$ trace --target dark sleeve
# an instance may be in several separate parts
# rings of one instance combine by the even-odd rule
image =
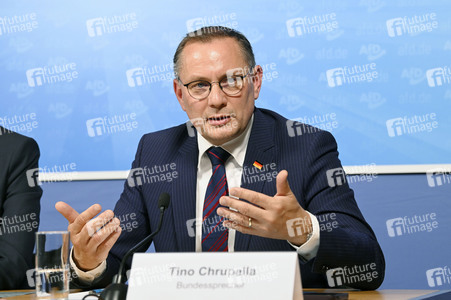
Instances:
[[[353,282],[345,286],[360,289],[377,289],[383,281],[385,272],[385,263],[382,251],[373,231],[362,215],[354,198],[354,193],[350,188],[346,180],[338,154],[336,141],[329,132],[321,132],[314,137],[307,163],[307,169],[308,175],[303,187],[306,194],[306,209],[317,217],[320,225],[320,243],[317,255],[313,262],[313,272],[325,274],[329,270],[340,268],[337,272],[344,272],[351,276],[352,271],[356,266],[361,269],[368,269],[378,277],[361,280],[354,280],[358,277],[350,277]]]
[[[150,234],[150,228],[147,211],[143,199],[141,186],[135,186],[131,187],[126,180],[124,184],[124,189],[119,199],[114,208],[114,212],[121,222],[122,231],[120,236],[108,254],[106,269],[102,275],[97,278],[89,285],[82,284],[76,277],[71,282],[71,288],[80,288],[84,289],[103,288],[110,284],[117,273],[122,259],[126,252]],[[132,170],[140,167],[140,159],[142,148],[143,140],[141,140],[138,147],[134,162],[132,164]],[[132,257],[130,257],[125,267],[126,272],[131,268]],[[139,252],[146,251],[152,241],[150,241],[147,245],[143,246]],[[131,230],[127,230],[127,223],[130,225],[137,225]],[[130,220],[132,215],[134,220]]]
[[[35,234],[39,226],[40,198],[42,194],[42,190],[39,185],[29,184],[27,177],[27,171],[38,168],[38,160],[40,155],[38,145],[33,139],[21,137],[12,141],[18,141],[5,146],[9,149],[0,159],[5,160],[0,165],[7,170],[1,172],[3,178],[0,178],[2,187],[0,196],[2,203],[0,214],[2,221],[0,228],[0,289],[15,289],[27,287],[27,280],[26,276],[27,270],[34,268],[34,254]]]

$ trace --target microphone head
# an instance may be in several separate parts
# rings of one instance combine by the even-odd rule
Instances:
[[[158,207],[161,209],[166,210],[168,207],[170,203],[170,195],[168,193],[164,192],[165,193],[161,193],[158,202]]]

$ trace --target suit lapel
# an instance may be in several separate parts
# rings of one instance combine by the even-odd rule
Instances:
[[[243,175],[241,179],[241,187],[261,193],[267,180],[249,180],[252,175],[248,176],[245,175],[244,170],[249,170],[249,172],[253,172],[256,167],[252,165],[254,164],[255,160],[264,165],[270,164],[274,162],[274,121],[264,116],[262,112],[258,109],[255,109],[254,120],[246,152],[243,168]],[[235,245],[235,251],[247,251],[249,247],[249,243],[252,236],[236,232]]]
[[[197,177],[198,152],[197,137],[191,137],[187,135],[186,140],[179,149],[177,157],[175,161],[178,170],[179,178],[173,181],[172,190],[172,199],[174,222],[175,231],[178,247],[178,251],[183,252],[195,252],[195,238],[188,235],[187,221],[195,219],[196,213],[196,199]]]

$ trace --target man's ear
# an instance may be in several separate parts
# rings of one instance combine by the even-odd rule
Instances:
[[[255,66],[253,76],[252,74],[252,78],[254,89],[254,98],[255,100],[259,97],[260,89],[261,91],[262,82],[263,70],[261,66],[260,65],[256,65],[258,66]]]
[[[180,105],[182,109],[182,110],[186,111],[182,96],[182,90],[183,86],[182,85],[178,79],[174,79],[173,82],[173,84],[174,92]]]

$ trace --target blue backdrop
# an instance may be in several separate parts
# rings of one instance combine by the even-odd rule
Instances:
[[[289,118],[301,120],[331,131],[338,140],[344,165],[450,163],[450,149],[451,65],[449,59],[451,48],[451,4],[447,1],[388,1],[376,0],[342,1],[326,0],[314,1],[226,1],[221,3],[173,1],[155,2],[132,0],[123,2],[97,1],[13,1],[0,3],[0,124],[35,138],[42,149],[41,167],[68,169],[67,164],[73,163],[76,171],[127,170],[134,156],[139,138],[145,133],[180,124],[188,120],[172,92],[172,57],[178,43],[187,32],[204,25],[226,25],[242,31],[253,44],[257,62],[265,71],[263,89],[256,105],[277,111]]]

